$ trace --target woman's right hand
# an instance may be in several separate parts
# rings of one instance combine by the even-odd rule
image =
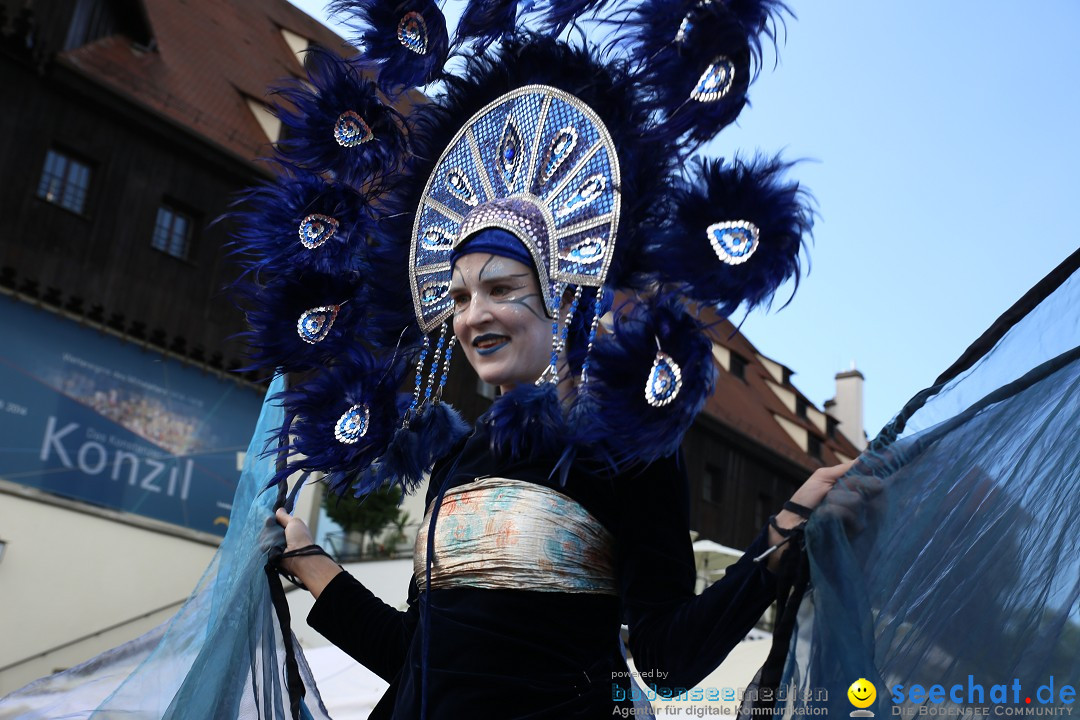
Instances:
[[[325,555],[302,555],[293,557],[282,558],[281,563],[282,569],[299,579],[312,594],[317,599],[328,583],[343,570],[337,563]],[[285,553],[316,545],[309,529],[303,520],[289,514],[283,509],[279,508],[275,514],[275,519],[284,529],[286,542]]]

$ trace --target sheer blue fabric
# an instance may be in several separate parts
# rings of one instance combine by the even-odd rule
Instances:
[[[1080,679],[1080,401],[1080,251],[1062,266],[1072,274],[1032,306],[1015,308],[957,372],[921,394],[874,442],[813,517],[806,531],[813,589],[804,597],[779,691],[778,714],[795,715],[823,706],[831,716],[849,716],[856,708],[846,695],[850,685],[862,677],[876,686],[876,700],[867,710],[877,717],[970,716],[976,707],[989,716],[1064,714],[1074,705]]]
[[[237,718],[245,720],[276,720],[292,717],[284,677],[285,650],[282,635],[273,609],[264,567],[270,547],[284,547],[284,535],[273,517],[276,493],[262,490],[275,471],[275,456],[264,452],[283,422],[283,410],[269,400],[285,386],[278,376],[269,389],[248,451],[232,507],[229,528],[220,548],[189,599],[172,619],[145,635],[67,671],[38,680],[0,700],[0,718],[55,719],[64,718]],[[295,645],[301,678],[307,691],[300,710],[301,717],[317,720],[329,719],[299,647]]]

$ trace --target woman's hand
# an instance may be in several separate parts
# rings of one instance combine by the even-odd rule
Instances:
[[[853,465],[855,461],[849,461],[838,465],[819,468],[806,480],[790,498],[791,502],[812,510],[818,506],[839,480]],[[786,530],[796,527],[804,520],[800,515],[789,510],[783,510],[776,514],[776,522],[779,527]],[[775,570],[787,545],[782,545],[778,551],[772,553],[768,559],[768,568]],[[775,528],[769,527],[769,545],[778,545],[785,539]]]
[[[303,555],[283,558],[281,562],[282,569],[299,579],[316,599],[335,576],[344,570],[330,558],[324,555]],[[276,512],[275,519],[284,529],[286,541],[286,553],[315,545],[314,540],[308,527],[304,521],[279,508]]]

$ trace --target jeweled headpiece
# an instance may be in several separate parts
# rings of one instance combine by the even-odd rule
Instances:
[[[596,113],[578,99],[556,88],[531,84],[506,94],[470,117],[440,157],[425,186],[413,226],[412,277],[414,306],[423,331],[428,333],[449,317],[453,308],[446,292],[450,282],[449,250],[483,228],[498,227],[514,234],[527,248],[538,271],[546,307],[553,308],[552,282],[600,287],[606,278],[619,220],[619,160],[612,139]]]
[[[455,340],[447,325],[453,309],[448,294],[453,250],[482,230],[497,227],[514,235],[532,258],[553,324],[551,365],[536,385],[517,388],[496,400],[485,418],[495,450],[517,454],[556,449],[564,459],[583,446],[616,468],[671,453],[713,386],[712,344],[696,314],[701,305],[725,312],[767,302],[780,283],[798,274],[798,257],[812,217],[804,191],[782,177],[787,165],[775,159],[720,161],[690,158],[696,148],[737,117],[760,58],[760,37],[772,38],[771,16],[784,7],[773,0],[647,0],[624,14],[602,49],[555,39],[582,15],[604,21],[608,2],[500,3],[496,13],[481,0],[469,0],[454,39],[448,42],[443,15],[432,1],[339,0],[333,5],[360,26],[361,58],[343,60],[326,51],[312,51],[308,84],[293,83],[281,91],[291,108],[279,112],[290,133],[280,147],[282,180],[251,193],[251,209],[239,214],[238,247],[257,281],[239,287],[248,304],[254,367],[310,372],[284,396],[288,416],[281,432],[297,455],[282,472],[323,470],[334,488],[363,494],[389,480],[411,487],[468,429],[441,399]],[[403,114],[385,103],[431,80],[442,80],[443,93]],[[606,332],[599,327],[616,290],[627,296]],[[450,75],[444,68],[452,53],[462,53],[463,71]],[[411,393],[398,392],[410,367],[415,374]],[[542,34],[516,29],[526,18]],[[559,381],[570,382],[570,391],[554,392]]]

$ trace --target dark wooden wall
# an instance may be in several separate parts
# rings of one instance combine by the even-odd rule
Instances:
[[[243,328],[241,317],[220,290],[235,274],[226,257],[227,228],[209,224],[223,214],[237,191],[262,179],[253,166],[209,147],[207,143],[91,83],[74,72],[52,63],[40,65],[9,47],[0,56],[0,86],[4,87],[5,112],[0,113],[0,170],[4,174],[0,196],[0,264],[2,281],[29,295],[85,312],[138,339],[165,338],[165,346],[225,368],[240,362],[241,344],[228,338]],[[80,215],[36,197],[46,154],[53,147],[90,165],[92,174],[85,209]],[[150,246],[158,208],[165,201],[190,213],[195,221],[188,258],[179,259]]]

